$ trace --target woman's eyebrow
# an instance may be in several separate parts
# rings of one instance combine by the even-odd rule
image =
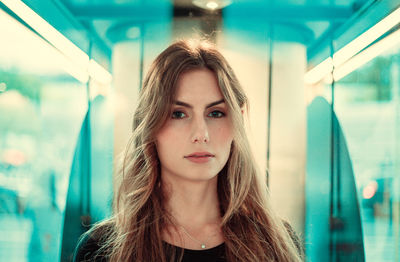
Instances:
[[[180,101],[178,101],[178,100],[174,102],[174,104],[190,108],[193,108],[193,106],[187,103]],[[206,106],[206,108],[209,108],[216,105],[223,103],[225,103],[224,99],[222,99],[211,103]]]

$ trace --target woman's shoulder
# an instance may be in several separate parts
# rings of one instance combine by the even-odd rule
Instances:
[[[100,245],[99,240],[92,237],[89,233],[84,233],[81,237],[79,241],[75,250],[74,255],[73,261],[75,262],[88,261],[102,261],[96,259],[96,256],[101,247],[101,243]]]
[[[104,224],[100,225],[95,225],[93,228],[86,232],[81,236],[75,249],[73,258],[73,262],[94,261],[106,261],[106,255],[104,249],[104,243],[106,234],[109,232],[110,226],[111,225]]]

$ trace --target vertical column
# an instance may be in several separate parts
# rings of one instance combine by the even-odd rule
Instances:
[[[224,9],[223,30],[217,37],[217,44],[235,72],[243,88],[249,99],[249,112],[246,112],[248,117],[248,122],[246,125],[248,135],[255,159],[262,174],[266,177],[267,171],[267,146],[268,130],[267,126],[268,106],[269,52],[268,25],[265,21],[248,19],[248,17],[237,17],[235,13],[239,7],[233,4],[225,11]]]
[[[283,25],[268,21],[266,17],[254,16],[247,16],[242,12],[247,9],[249,13],[260,14],[254,11],[258,6],[242,3],[229,5],[224,11],[224,30],[219,42],[224,49],[224,53],[235,70],[250,100],[250,138],[256,160],[261,170],[265,172],[268,165],[270,191],[272,203],[279,216],[289,221],[298,233],[304,233],[305,192],[306,134],[306,106],[304,82],[304,75],[306,67],[306,48],[303,43],[309,33],[299,26]],[[272,37],[272,56],[270,57],[269,45]],[[266,158],[269,150],[269,160]],[[268,136],[270,141],[268,146]]]
[[[248,118],[248,123],[246,123],[247,132],[255,159],[262,174],[266,176],[266,171],[267,161],[266,157],[267,151],[267,114],[268,90],[267,86],[268,80],[268,63],[267,42],[253,43],[241,40],[233,36],[225,35],[219,37],[218,44],[222,53],[225,56],[235,72],[249,100],[249,112],[245,112],[245,119]]]
[[[132,41],[128,42],[122,42],[115,44],[113,51],[113,55],[112,59],[114,80],[114,92],[113,96],[115,117],[114,122],[114,158],[117,164],[118,163],[122,153],[123,154],[132,130],[132,123],[134,110],[136,107],[138,99],[140,87],[140,51],[141,53],[140,41]]]
[[[117,166],[123,156],[125,149],[132,132],[133,115],[138,102],[141,85],[150,65],[158,54],[169,44],[171,36],[172,6],[170,1],[166,0],[154,0],[147,4],[140,5],[142,16],[136,18],[132,24],[124,22],[113,27],[114,32],[107,32],[108,35],[113,37],[112,41],[116,43],[113,48],[113,53],[112,60],[114,79],[114,94],[115,116],[114,139],[114,158]]]
[[[304,183],[306,156],[306,106],[304,82],[303,80],[306,67],[306,49],[304,45],[296,42],[280,41],[275,41],[273,45],[272,68],[271,110],[270,114],[271,118],[270,139],[270,176],[269,180],[272,202],[282,217],[288,219],[293,225],[297,232],[303,232],[304,224],[305,200],[304,196],[305,181]]]

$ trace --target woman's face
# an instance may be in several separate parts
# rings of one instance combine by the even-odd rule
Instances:
[[[161,165],[161,175],[166,176],[195,181],[209,180],[214,177],[222,170],[228,159],[233,138],[231,118],[228,114],[228,109],[218,85],[217,80],[213,72],[207,69],[196,69],[182,73],[178,80],[176,93],[171,115],[159,132],[156,137],[156,146]]]

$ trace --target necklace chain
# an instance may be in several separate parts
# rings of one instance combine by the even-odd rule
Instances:
[[[198,243],[202,249],[205,249],[206,247],[206,243],[213,237],[217,235],[217,233],[215,233],[211,235],[203,242],[202,242],[195,238],[181,225],[179,225],[183,230],[189,238]]]

